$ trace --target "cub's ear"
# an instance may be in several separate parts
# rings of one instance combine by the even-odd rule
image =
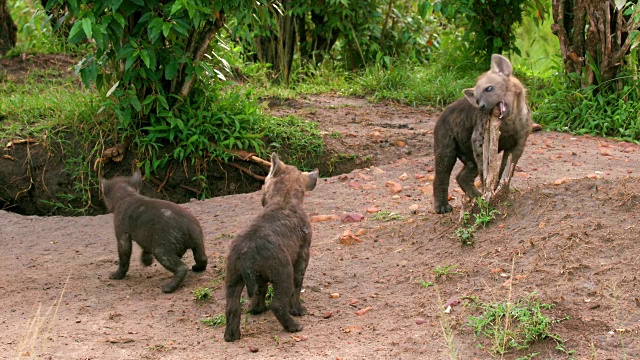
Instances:
[[[303,175],[305,175],[306,179],[305,189],[306,191],[310,191],[314,189],[317,183],[319,172],[317,168],[310,172],[304,172]]]
[[[512,75],[513,67],[509,60],[505,57],[501,55],[497,54],[492,54],[491,66],[490,71],[496,73],[509,77]]]
[[[278,156],[276,153],[272,153],[271,158],[271,167],[268,176],[272,177],[276,175],[280,170],[282,166],[282,162],[280,161]]]
[[[136,169],[136,170],[130,180],[130,184],[137,190],[140,190],[142,186],[142,181],[141,174],[139,169]]]
[[[463,89],[463,93],[465,97],[474,107],[478,107],[478,103],[477,100],[474,95],[474,90],[473,88]]]

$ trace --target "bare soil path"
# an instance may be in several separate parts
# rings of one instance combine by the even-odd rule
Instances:
[[[75,218],[22,216],[0,210],[0,310],[0,351],[3,357],[61,359],[449,359],[454,351],[460,359],[488,359],[494,355],[476,344],[491,344],[474,336],[473,329],[466,325],[469,315],[477,313],[463,297],[476,297],[483,301],[514,301],[535,291],[542,302],[556,304],[547,314],[561,320],[551,330],[563,339],[567,350],[576,350],[575,359],[640,359],[640,146],[598,138],[547,132],[532,133],[513,181],[514,190],[495,221],[477,233],[475,246],[462,246],[455,236],[461,192],[452,182],[453,215],[436,215],[432,212],[431,189],[433,157],[431,133],[437,114],[431,109],[328,96],[313,96],[272,107],[274,114],[295,113],[318,123],[339,167],[343,161],[360,161],[362,168],[343,175],[323,178],[305,200],[305,208],[310,216],[335,214],[339,218],[352,211],[364,215],[363,221],[347,223],[338,220],[315,222],[311,258],[304,284],[303,301],[310,313],[298,320],[306,327],[298,334],[285,333],[271,312],[256,316],[247,315],[239,342],[223,342],[224,327],[207,327],[199,319],[224,312],[224,260],[230,240],[260,211],[260,192],[185,203],[196,215],[204,227],[210,268],[202,274],[190,273],[180,290],[164,295],[159,288],[171,275],[157,264],[145,269],[137,260],[141,251],[136,247],[127,278],[116,282],[107,277],[118,265],[111,215]],[[542,359],[567,359],[552,339],[545,339],[528,350],[508,353],[503,358],[513,359],[538,351]],[[191,290],[204,286],[214,289],[211,301],[196,302]],[[436,266],[453,266],[458,273],[435,280],[433,271]],[[371,208],[396,213],[400,218],[390,221],[375,220]],[[337,239],[347,230],[357,234],[360,241],[346,246]],[[450,313],[444,314],[442,304],[460,299]],[[402,190],[393,194],[390,182],[398,183]],[[433,282],[437,285],[424,288],[420,282]],[[359,317],[355,311],[371,308]],[[184,258],[193,264],[190,252]]]

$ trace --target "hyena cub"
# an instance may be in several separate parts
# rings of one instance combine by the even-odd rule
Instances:
[[[140,172],[136,171],[132,177],[115,177],[111,179],[101,179],[104,200],[109,212],[114,213],[114,223],[118,249],[119,261],[118,269],[110,274],[110,279],[123,279],[128,271],[132,249],[132,241],[136,242],[142,249],[141,261],[144,266],[151,266],[154,256],[159,263],[174,274],[172,280],[162,287],[164,293],[170,293],[176,290],[186,277],[189,268],[180,260],[187,250],[191,248],[196,262],[192,267],[192,271],[205,271],[207,264],[207,257],[205,251],[203,239],[203,232],[197,219],[185,209],[178,205],[167,201],[148,198],[138,193],[142,185]]]
[[[263,188],[262,211],[247,228],[234,239],[229,251],[225,281],[226,293],[226,327],[224,337],[225,341],[233,341],[240,338],[240,323],[241,313],[240,296],[245,285],[250,299],[250,310],[251,314],[259,314],[267,310],[265,299],[269,282],[273,285],[274,293],[270,308],[286,331],[295,332],[302,330],[303,326],[295,322],[290,315],[300,316],[306,314],[306,310],[300,302],[300,293],[309,258],[309,250],[312,234],[310,222],[302,207],[305,191],[314,190],[318,176],[318,170],[309,173],[301,172],[293,166],[285,165],[274,152],[271,156],[271,167]]]
[[[472,199],[481,195],[474,185],[474,180],[478,174],[482,174],[484,132],[485,122],[490,120],[491,113],[496,107],[499,112],[501,121],[498,151],[503,152],[499,179],[504,171],[509,154],[511,154],[514,167],[523,153],[526,140],[531,130],[531,114],[526,102],[526,90],[518,79],[512,76],[512,66],[508,59],[500,55],[493,54],[490,70],[478,78],[475,88],[463,90],[464,97],[449,105],[439,117],[434,130],[435,176],[433,188],[434,206],[435,212],[440,214],[453,211],[448,201],[448,189],[450,175],[457,158],[465,165],[456,178],[463,191]]]

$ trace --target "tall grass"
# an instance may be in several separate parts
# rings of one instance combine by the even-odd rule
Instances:
[[[8,7],[13,19],[17,26],[18,30],[18,35],[16,47],[10,51],[9,56],[26,53],[43,53],[48,54],[55,53],[59,53],[71,51],[71,47],[67,44],[66,39],[53,34],[51,23],[40,2],[35,0],[8,0]]]

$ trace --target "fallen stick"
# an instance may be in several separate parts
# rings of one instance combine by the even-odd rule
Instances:
[[[262,165],[270,168],[271,167],[271,163],[256,156],[255,155],[254,153],[250,153],[246,151],[243,150],[229,149],[224,150],[230,153],[244,161],[250,161],[260,165]]]
[[[230,166],[235,168],[245,173],[258,180],[263,181],[265,180],[265,177],[254,173],[249,169],[243,167],[237,164],[230,162],[226,163]]]

